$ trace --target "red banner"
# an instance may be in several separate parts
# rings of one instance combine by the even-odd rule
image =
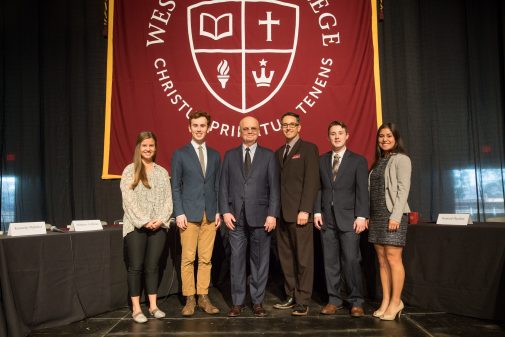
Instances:
[[[321,152],[328,151],[327,124],[336,118],[348,123],[350,135],[348,147],[372,160],[374,151],[377,124],[381,122],[379,79],[376,45],[376,19],[375,0],[285,0],[231,0],[193,1],[111,0],[107,88],[106,122],[104,148],[103,178],[116,178],[131,160],[137,133],[146,130],[154,131],[158,137],[158,162],[169,170],[172,152],[190,140],[187,116],[193,110],[209,111],[213,118],[208,144],[222,152],[240,144],[239,121],[246,116],[256,117],[260,123],[261,135],[258,143],[274,150],[284,144],[279,117],[288,110],[300,114],[303,138],[317,144]]]

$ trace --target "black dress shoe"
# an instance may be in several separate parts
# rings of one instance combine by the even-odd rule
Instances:
[[[297,303],[294,307],[292,314],[294,316],[306,316],[308,313],[308,305],[298,304]]]
[[[259,317],[263,317],[267,316],[267,312],[266,311],[262,306],[261,304],[254,304],[253,307],[253,312],[255,316]]]
[[[282,303],[278,303],[273,306],[276,309],[289,309],[294,307],[295,305],[295,301],[293,297],[287,297],[286,301]]]
[[[234,305],[230,310],[228,313],[228,317],[236,317],[240,316],[241,312],[244,310],[244,306],[242,305]]]

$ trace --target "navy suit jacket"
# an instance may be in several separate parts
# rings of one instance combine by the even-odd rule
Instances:
[[[352,231],[355,218],[360,217],[369,218],[368,168],[366,159],[362,156],[352,152],[348,149],[346,149],[335,180],[336,181],[332,181],[332,151],[327,152],[320,157],[320,170],[321,188],[318,194],[314,208],[314,213],[322,213],[323,221],[322,229],[326,227],[329,221],[333,222],[333,215],[336,222],[335,226],[344,231]]]
[[[251,168],[248,176],[246,177],[243,170],[243,162],[242,145],[226,152],[221,171],[219,199],[219,207],[222,214],[232,213],[238,221],[243,204],[245,208],[246,221],[250,227],[263,227],[267,216],[279,217],[280,205],[278,169],[274,154],[271,150],[265,148],[258,145],[254,155]]]
[[[198,156],[192,144],[190,143],[175,151],[171,164],[171,174],[172,194],[175,216],[185,214],[188,221],[197,223],[202,221],[204,211],[210,222],[214,221],[215,215],[218,211],[218,197],[219,181],[220,157],[218,152],[207,146],[207,155],[206,172],[205,177],[202,172]]]

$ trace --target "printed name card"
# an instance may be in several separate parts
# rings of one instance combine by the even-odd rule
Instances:
[[[21,223],[10,223],[8,231],[8,236],[20,236],[35,235],[46,234],[46,229],[45,222],[23,222]]]
[[[470,214],[439,214],[438,218],[437,219],[437,224],[450,225],[464,225],[471,224],[473,223]]]
[[[79,232],[84,231],[88,231],[103,230],[103,228],[100,220],[73,220],[70,226],[69,231],[74,231]]]

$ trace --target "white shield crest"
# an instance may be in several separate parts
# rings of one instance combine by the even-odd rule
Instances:
[[[256,110],[271,100],[280,89],[288,76],[296,53],[299,28],[299,6],[288,3],[274,0],[216,0],[212,1],[203,1],[188,7],[187,18],[188,36],[194,63],[201,79],[210,93],[225,106],[240,113],[246,113]]]

